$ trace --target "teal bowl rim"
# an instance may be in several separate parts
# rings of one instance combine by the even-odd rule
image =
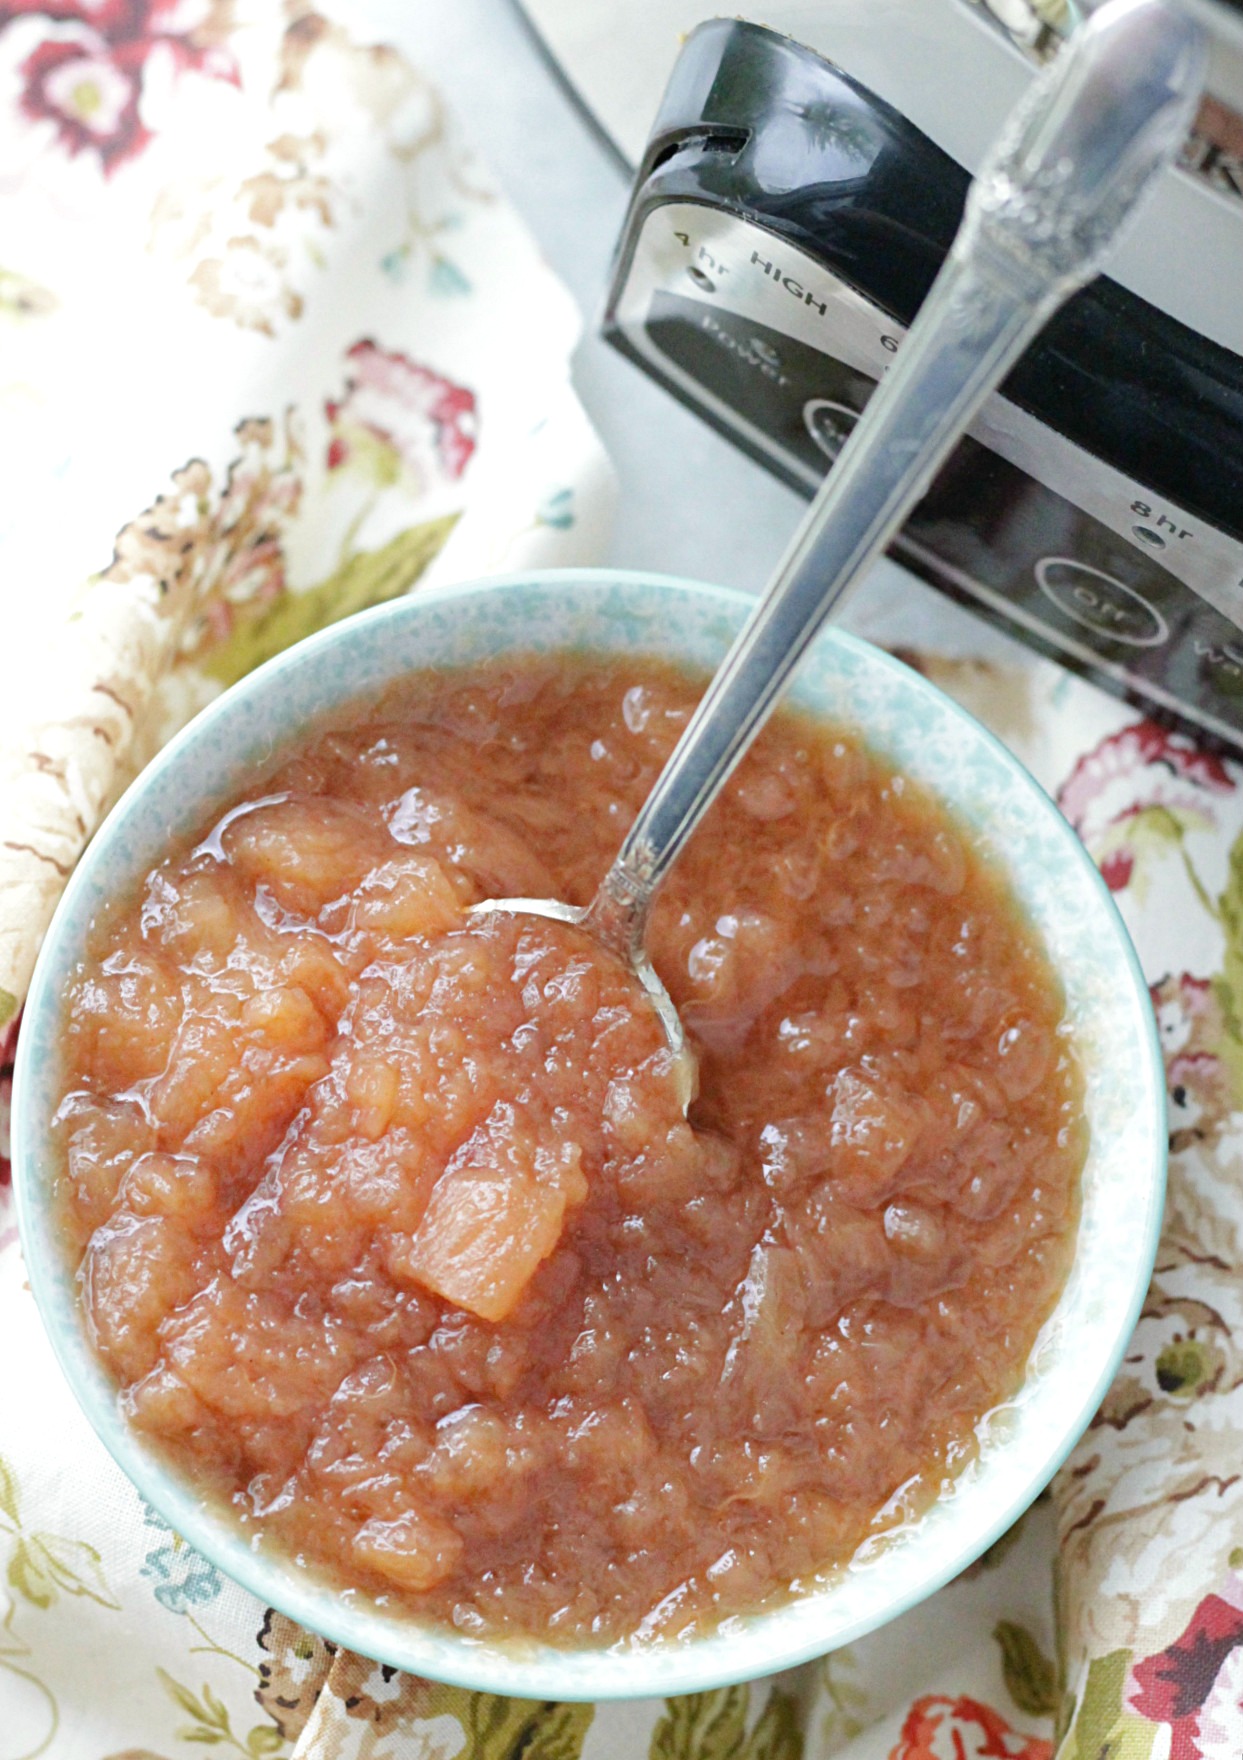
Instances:
[[[1052,800],[999,740],[930,682],[872,644],[830,626],[820,637],[899,678],[902,687],[957,721],[1029,792],[1031,811],[1053,826],[1116,936],[1138,1007],[1141,1062],[1135,1076],[1152,1107],[1151,1154],[1140,1188],[1147,1196],[1148,1213],[1129,1301],[1118,1314],[1097,1372],[1075,1399],[1056,1445],[1014,1474],[1015,1488],[1002,1508],[940,1565],[900,1580],[879,1611],[798,1634],[785,1644],[759,1641],[794,1607],[814,1612],[832,1601],[834,1582],[687,1640],[575,1648],[483,1640],[372,1608],[274,1553],[254,1549],[226,1517],[215,1514],[131,1429],[120,1414],[116,1394],[87,1342],[76,1305],[59,1286],[50,1208],[41,1202],[37,1048],[55,1043],[60,1007],[56,965],[94,871],[151,788],[218,725],[320,655],[374,626],[415,618],[444,605],[521,588],[549,594],[634,588],[714,600],[727,613],[745,612],[756,603],[747,592],[654,573],[601,569],[532,570],[416,593],[322,629],[269,660],[208,705],[155,756],[117,802],[74,870],[46,935],[26,1002],[13,1082],[12,1133],[14,1188],[21,1244],[32,1292],[62,1370],[93,1429],[139,1493],[201,1554],[252,1594],[313,1631],[374,1660],[451,1685],[545,1699],[607,1701],[700,1691],[792,1667],[861,1637],[917,1605],[967,1567],[1015,1522],[1061,1466],[1100,1405],[1138,1319],[1158,1245],[1164,1207],[1167,1126],[1164,1064],[1146,981],[1121,916],[1097,869]],[[326,707],[365,695],[367,686],[355,684]]]

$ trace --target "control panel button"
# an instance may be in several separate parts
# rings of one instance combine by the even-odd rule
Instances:
[[[808,399],[803,406],[803,421],[811,438],[818,448],[832,461],[836,459],[859,418],[858,412],[841,403],[822,397]]]
[[[1157,647],[1169,640],[1169,628],[1163,615],[1136,590],[1101,570],[1069,558],[1045,557],[1035,564],[1035,575],[1042,594],[1063,614],[1115,642],[1140,648]]]

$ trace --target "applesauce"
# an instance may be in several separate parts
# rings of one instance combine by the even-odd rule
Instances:
[[[417,677],[309,734],[99,923],[67,995],[60,1200],[90,1334],[131,1421],[257,1539],[353,1590],[476,1634],[514,1632],[578,1643],[683,1631],[759,1605],[850,1559],[864,1539],[926,1503],[970,1454],[979,1417],[1011,1394],[1069,1267],[1085,1141],[1079,1075],[1054,974],[1005,887],[937,802],[868,754],[855,736],[783,711],[765,731],[665,882],[649,941],[699,1062],[699,1095],[684,1119],[660,1026],[631,977],[574,928],[524,917],[466,916],[478,899],[529,894],[587,903],[703,686],[652,659],[610,662],[566,655]]]

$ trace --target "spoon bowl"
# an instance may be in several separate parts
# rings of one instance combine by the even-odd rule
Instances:
[[[602,888],[589,907],[576,907],[556,900],[521,897],[490,899],[471,907],[468,915],[474,918],[497,913],[534,916],[580,928],[628,969],[640,985],[661,1023],[674,1062],[673,1077],[684,1116],[698,1092],[698,1069],[676,1007],[664,983],[660,979],[641,940],[635,944],[628,928],[633,919],[611,908],[611,896]]]

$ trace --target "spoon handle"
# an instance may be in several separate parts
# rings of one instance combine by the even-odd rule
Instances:
[[[621,953],[641,948],[649,903],[671,864],[764,723],[833,605],[881,550],[921,495],[981,404],[1056,309],[1094,274],[1145,190],[1185,140],[1203,84],[1207,51],[1197,25],[1167,0],[1112,0],[1093,15],[1038,79],[1006,126],[973,184],[955,243],[896,359],[813,501],[765,594],[715,676],[633,825],[589,910],[590,926]]]

